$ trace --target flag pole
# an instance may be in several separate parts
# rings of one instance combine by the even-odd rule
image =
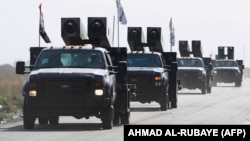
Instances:
[[[115,14],[113,17],[113,27],[112,40],[112,47],[114,44],[114,40],[115,28]]]
[[[117,22],[117,41],[118,47],[120,47],[119,40],[119,25],[120,19],[119,14],[119,10],[117,10],[117,17],[118,15]]]
[[[117,8],[117,17],[118,15],[117,22],[117,26],[118,40],[118,48],[120,46],[119,41],[119,31],[120,33],[119,29],[120,21],[122,25],[123,24],[127,24],[127,20],[125,14],[123,10],[123,7],[121,5],[120,0],[116,0]]]
[[[170,52],[172,52],[172,47],[173,47],[175,43],[174,44],[175,41],[174,28],[172,21],[172,17],[171,16],[169,24],[170,34]]]
[[[39,48],[40,46],[40,42],[41,38],[40,34],[40,30],[41,16],[41,11],[42,3],[40,3],[39,8],[39,26],[38,30],[39,28],[38,34],[39,32],[38,36],[39,34]]]

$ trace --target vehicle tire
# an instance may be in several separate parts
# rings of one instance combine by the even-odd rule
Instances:
[[[207,93],[211,93],[211,86],[207,88]]]
[[[52,125],[58,125],[59,121],[59,116],[54,116],[52,117],[51,117],[47,120],[49,120],[49,124]]]
[[[113,125],[114,110],[113,106],[109,106],[107,107],[101,112],[101,116],[103,129],[112,129]]]
[[[113,125],[115,125],[115,126],[120,124],[120,116],[121,118],[120,113],[116,113],[114,114]]]
[[[241,83],[242,82],[239,81],[235,82],[235,86],[238,87],[242,86],[241,85]]]
[[[171,108],[177,108],[177,98],[176,100],[172,100],[171,103]]]
[[[212,78],[210,77],[209,76],[207,83],[207,93],[211,93],[212,82]]]
[[[35,118],[34,116],[27,105],[26,101],[27,101],[25,97],[24,101],[23,112],[23,119],[24,129],[33,129],[35,124]]]
[[[121,124],[129,124],[130,123],[129,118],[130,120],[130,112],[124,112],[126,113],[122,113],[121,116]]]
[[[161,111],[166,111],[168,108],[169,103],[168,98],[168,96],[164,94],[161,98],[160,101],[160,107]]]
[[[39,117],[38,120],[39,125],[48,125],[48,121],[49,121],[47,117]]]
[[[206,94],[207,93],[207,89],[205,85],[201,88],[202,94]]]

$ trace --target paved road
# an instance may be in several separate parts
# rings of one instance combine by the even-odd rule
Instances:
[[[147,104],[143,104],[136,102],[131,103],[132,112],[131,113],[131,124],[180,124],[184,125],[193,124],[250,124],[250,78],[244,78],[243,82],[241,87],[235,87],[230,84],[221,84],[218,86],[212,88],[212,93],[203,95],[199,90],[183,90],[178,93],[178,107],[174,109],[170,109],[166,111],[160,111],[159,104],[155,103]],[[0,125],[0,141],[69,141],[109,141],[123,141],[123,126],[117,126],[110,130],[102,130],[100,120],[96,118],[84,119],[76,119],[72,117],[60,117],[60,124],[56,126],[46,126],[36,125],[34,130],[24,130],[23,128],[22,121],[13,123]]]

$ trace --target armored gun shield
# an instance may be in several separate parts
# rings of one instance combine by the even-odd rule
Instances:
[[[238,65],[241,66],[243,65],[243,60],[236,60]]]
[[[243,60],[236,60],[239,68],[241,72],[242,74],[243,72],[243,70],[245,67],[243,63]]]
[[[219,46],[218,49],[218,54],[217,58],[220,59],[225,59],[225,47],[221,46]]]
[[[88,17],[88,36],[94,46],[98,46],[106,48],[111,47],[111,39],[112,39],[110,27],[109,29],[107,22],[107,18],[105,17]]]
[[[163,52],[163,57],[166,63],[166,65],[171,65],[172,62],[176,62],[177,60],[177,56],[176,52]]]
[[[108,48],[108,49],[110,53],[113,65],[117,66],[120,60],[121,61],[127,61],[127,48],[125,47],[111,47],[113,48]]]
[[[159,27],[148,27],[147,30],[147,41],[150,51],[163,52],[163,37],[161,32],[161,28]]]
[[[42,50],[43,49],[47,47],[30,47],[30,65],[34,65],[37,59],[37,58]]]
[[[209,57],[203,57],[203,59],[205,66],[209,66],[210,63],[212,63],[212,59]]]
[[[203,53],[202,49],[201,42],[200,40],[192,40],[192,52],[194,57],[201,57],[202,58],[203,57]]]
[[[88,38],[86,32],[86,31],[83,26],[81,22],[80,18],[61,18],[61,35],[66,45],[78,45],[82,44],[82,40]]]
[[[142,51],[144,50],[143,45],[144,42],[145,44],[145,39],[144,34],[142,28],[143,27],[128,27],[127,36],[127,40],[131,51]]]
[[[184,40],[180,40],[179,43],[179,50],[181,57],[190,57],[190,49],[188,43],[188,41]]]
[[[228,59],[234,59],[234,47],[230,47],[232,46],[228,47],[227,48],[227,55]]]

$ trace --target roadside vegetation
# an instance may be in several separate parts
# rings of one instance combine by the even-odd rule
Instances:
[[[6,64],[2,65],[0,65],[0,122],[14,120],[16,120],[14,119],[22,114],[21,108],[22,109],[23,102],[23,98],[21,93],[22,91],[22,86],[24,81],[26,77],[25,75],[16,75],[15,73],[15,69],[12,65]]]

